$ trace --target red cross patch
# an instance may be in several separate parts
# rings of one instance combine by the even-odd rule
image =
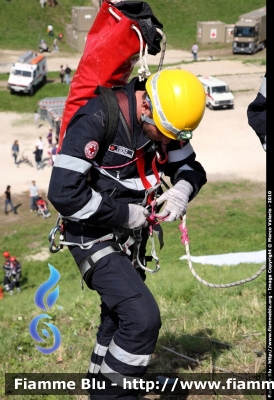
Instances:
[[[99,147],[98,143],[96,141],[92,141],[87,143],[84,150],[85,152],[86,157],[89,159],[93,159],[96,155],[98,153]]]

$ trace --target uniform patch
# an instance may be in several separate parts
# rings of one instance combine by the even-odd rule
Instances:
[[[92,141],[87,143],[84,150],[85,154],[88,159],[93,159],[96,155],[98,152],[99,148],[99,144],[96,141]]]
[[[109,151],[125,156],[129,158],[133,158],[134,152],[134,151],[121,146],[116,145],[112,144],[111,144],[108,149],[108,151]]]

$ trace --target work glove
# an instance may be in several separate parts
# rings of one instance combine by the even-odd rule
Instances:
[[[159,213],[154,215],[158,218],[165,218],[164,221],[169,222],[174,221],[180,217],[185,214],[189,199],[193,189],[192,185],[188,182],[184,180],[181,180],[171,188],[165,192],[156,200],[156,204],[160,205],[166,202],[164,209]]]
[[[133,229],[141,227],[147,227],[149,222],[145,219],[150,215],[149,211],[145,208],[139,205],[133,204],[129,204],[129,214],[128,221],[122,225],[124,227],[129,229]]]

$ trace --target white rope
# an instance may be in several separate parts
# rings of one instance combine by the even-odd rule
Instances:
[[[132,25],[132,29],[134,29],[138,36],[140,42],[139,59],[141,66],[138,70],[139,77],[139,81],[143,81],[151,75],[151,73],[149,69],[147,61],[148,51],[148,46],[146,43],[144,50],[144,55],[143,52],[143,47],[144,47],[142,35],[139,29],[134,25]],[[161,70],[163,63],[166,47],[166,37],[162,30],[156,27],[156,31],[161,34],[162,38],[161,55],[157,71]],[[117,20],[121,20],[121,17],[117,14],[115,12],[110,6],[108,10]]]
[[[117,20],[121,20],[121,17],[117,14],[115,13],[111,7],[109,7],[108,10]]]
[[[134,25],[132,25],[132,29],[134,29],[137,34],[139,38],[140,44],[139,59],[141,66],[142,67],[138,69],[139,78],[139,82],[145,80],[148,76],[152,75],[151,74],[148,68],[147,62],[143,60],[143,40],[142,35],[139,29]],[[147,44],[146,44],[144,52],[146,53],[147,49]]]
[[[166,37],[164,33],[158,28],[156,28],[157,32],[161,34],[162,38],[162,40],[161,55],[158,67],[158,71],[161,70],[163,63],[166,47]]]
[[[188,239],[186,234],[186,239],[184,240],[185,244],[187,258],[189,267],[191,272],[198,281],[205,285],[209,287],[216,288],[229,288],[231,287],[240,285],[251,281],[255,279],[266,269],[266,265],[263,265],[255,274],[248,278],[240,280],[235,282],[224,284],[216,284],[210,283],[200,277],[193,268],[190,254],[189,243]],[[186,231],[186,214],[184,214],[182,222],[182,225],[183,231]]]

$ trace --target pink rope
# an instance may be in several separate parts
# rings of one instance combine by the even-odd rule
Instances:
[[[184,228],[183,223],[182,220],[179,226],[180,231],[182,232],[181,239],[183,245],[185,245],[189,243],[188,232],[187,226],[186,228],[185,226]]]
[[[132,160],[127,163],[117,166],[96,166],[97,168],[106,169],[121,168],[131,164],[135,162],[141,157],[145,154],[143,153],[138,157],[137,157],[133,160]]]
[[[151,205],[152,211],[151,209],[151,214],[150,216],[146,218],[149,223],[149,230],[151,236],[153,233],[153,226],[159,224],[165,220],[168,216],[164,217],[160,219],[158,219],[155,215],[155,214],[156,200],[152,201],[150,205]]]

